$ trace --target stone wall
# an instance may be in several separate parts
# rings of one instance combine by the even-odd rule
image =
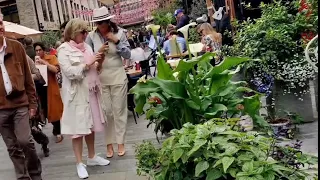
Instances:
[[[20,21],[20,24],[27,27],[37,30],[39,30],[39,27],[36,14],[35,11],[35,7],[33,2],[35,2],[32,0],[18,0],[17,3],[18,12]]]

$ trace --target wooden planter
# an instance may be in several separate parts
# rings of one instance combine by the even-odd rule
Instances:
[[[318,119],[317,104],[316,97],[317,91],[317,80],[309,81],[309,86],[303,89],[301,88],[291,89],[289,94],[285,89],[286,89],[281,81],[275,81],[273,89],[273,93],[267,99],[267,103],[270,107],[270,105],[274,104],[274,108],[270,108],[268,109],[271,116],[283,117],[286,115],[284,111],[292,112],[297,114],[303,118],[304,122],[312,122]],[[302,93],[299,93],[304,91],[304,90],[308,92],[304,94]],[[271,102],[273,97],[274,103]]]

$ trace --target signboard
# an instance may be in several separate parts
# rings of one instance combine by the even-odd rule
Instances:
[[[47,65],[36,65],[36,66],[39,70],[42,76],[46,83],[44,86],[48,86],[48,78],[47,69]]]

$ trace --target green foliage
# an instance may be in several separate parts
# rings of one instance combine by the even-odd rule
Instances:
[[[265,72],[284,82],[289,86],[293,87],[298,86],[306,86],[306,81],[313,77],[314,73],[311,66],[307,64],[304,58],[301,36],[302,32],[307,32],[311,29],[316,27],[306,19],[306,12],[298,13],[298,1],[288,2],[287,3],[274,1],[273,3],[267,4],[262,3],[260,6],[262,10],[262,17],[255,20],[248,20],[240,24],[237,24],[237,31],[234,38],[234,45],[230,51],[238,55],[263,60],[260,62],[249,63],[248,69],[252,72],[254,77],[259,77]]]
[[[189,31],[189,35],[188,42],[192,44],[193,43],[199,43],[201,41],[201,37],[197,31],[197,29],[195,28],[190,28]]]
[[[49,47],[54,47],[56,42],[59,41],[59,37],[60,37],[58,33],[60,32],[52,31],[47,31],[42,35],[41,40],[45,45],[46,47],[51,48]]]
[[[190,15],[192,18],[196,18],[200,17],[204,14],[208,14],[207,6],[206,4],[206,0],[193,0],[192,3]]]
[[[159,155],[160,155],[159,152],[154,146],[151,142],[143,142],[145,143],[136,146],[135,149],[135,156],[138,161],[137,164],[137,173],[138,175],[142,175],[144,173],[150,174],[156,167],[154,166],[157,164]]]
[[[161,9],[157,9],[152,13],[154,24],[155,24],[159,25],[165,29],[169,24],[173,24],[175,20],[174,16],[172,12],[175,11],[171,8],[159,8]]]
[[[227,57],[220,65],[213,67],[209,62],[215,54],[208,53],[198,58],[186,61],[181,60],[175,70],[172,70],[162,57],[159,58],[157,68],[158,73],[156,78],[145,80],[139,80],[138,84],[129,91],[135,95],[136,103],[136,112],[140,113],[146,113],[146,118],[150,120],[150,124],[154,123],[156,135],[160,131],[163,133],[168,132],[172,129],[181,129],[183,124],[187,123],[198,124],[206,121],[212,118],[222,118],[220,117],[230,118],[241,115],[250,115],[253,119],[256,126],[267,126],[266,122],[259,116],[259,112],[261,105],[259,92],[249,97],[244,96],[245,92],[255,92],[247,87],[245,82],[231,82],[232,76],[240,70],[239,64],[250,61],[248,58],[232,57]],[[238,109],[236,105],[243,104],[244,109]],[[229,69],[236,67],[236,69],[232,70]]]
[[[274,146],[274,140],[263,135],[257,132],[239,132],[239,127],[235,125],[238,119],[213,119],[203,124],[195,125],[188,123],[184,125],[182,129],[171,131],[172,136],[164,141],[157,158],[153,157],[152,160],[159,159],[152,165],[155,167],[150,175],[155,180],[235,180],[291,180],[304,179],[311,176],[303,170],[297,169],[284,163],[284,162],[273,159],[270,155]],[[299,161],[308,164],[317,164],[316,158],[301,153]],[[288,149],[286,146],[282,148]],[[156,152],[153,148],[152,151]]]

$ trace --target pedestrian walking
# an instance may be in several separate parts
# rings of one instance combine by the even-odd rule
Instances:
[[[89,33],[86,42],[91,46],[95,53],[103,51],[105,56],[101,71],[100,77],[103,91],[102,94],[107,110],[106,114],[108,121],[108,125],[105,132],[106,136],[107,152],[107,157],[110,158],[114,155],[113,143],[118,143],[118,156],[122,156],[125,155],[125,137],[127,125],[127,103],[128,79],[122,63],[122,58],[129,59],[131,55],[129,43],[123,30],[121,29],[111,20],[114,16],[110,14],[108,8],[104,7],[93,10],[93,21],[96,25],[97,29]]]
[[[61,100],[60,89],[59,84],[57,78],[57,74],[59,71],[60,67],[56,56],[52,55],[49,55],[45,53],[46,48],[43,43],[39,42],[33,44],[37,55],[35,58],[35,63],[38,64],[42,65],[46,65],[48,69],[48,74],[47,99],[42,101],[42,104],[45,111],[45,115],[48,120],[49,123],[52,123],[53,127],[53,131],[52,132],[53,134],[56,138],[56,143],[60,143],[63,139],[63,137],[61,134],[60,120],[62,115],[63,109],[62,98]]]
[[[22,180],[42,180],[41,174],[42,172],[41,163],[37,155],[29,123],[29,118],[35,116],[37,109],[37,103],[35,86],[33,80],[24,48],[18,41],[4,38],[5,30],[3,19],[3,15],[0,15],[0,67],[1,71],[0,76],[0,133],[7,147],[8,152],[15,169],[17,179]]]
[[[95,132],[100,132],[104,130],[105,117],[102,108],[103,105],[101,95],[101,84],[97,70],[99,63],[96,61],[101,61],[103,57],[102,53],[97,53],[95,57],[92,50],[84,41],[88,33],[87,28],[87,23],[79,19],[72,19],[67,25],[65,29],[65,42],[58,49],[58,57],[62,75],[62,97],[64,105],[63,115],[61,121],[61,130],[62,134],[71,136],[72,140],[73,148],[77,163],[77,173],[80,179],[84,179],[89,177],[86,167],[82,161],[83,138],[84,136],[88,149],[88,156],[87,165],[92,166],[96,165],[103,166],[109,165],[110,161],[100,157],[95,154],[94,139],[95,141]]]

